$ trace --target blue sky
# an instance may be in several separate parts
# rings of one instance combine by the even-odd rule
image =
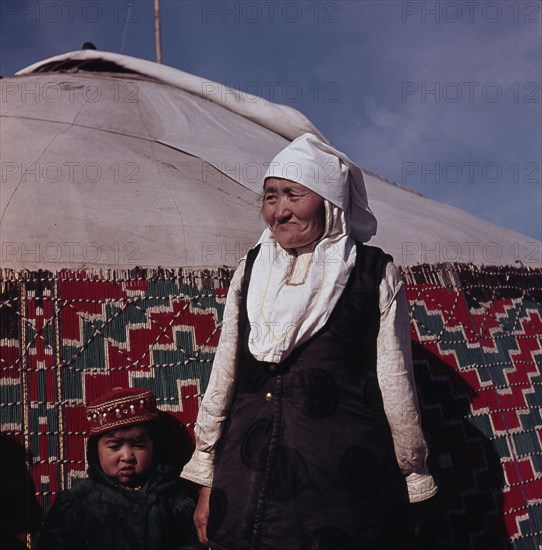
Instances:
[[[221,1],[161,0],[163,63],[299,109],[337,146],[362,165],[434,199],[457,206],[481,218],[539,239],[542,235],[541,131],[542,4],[535,0],[432,2],[402,1],[289,1],[277,0]],[[60,0],[24,2],[1,0],[0,70],[3,77],[41,59],[78,48],[88,39],[100,49],[155,60],[153,0]]]

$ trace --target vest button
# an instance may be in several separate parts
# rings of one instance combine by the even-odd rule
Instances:
[[[277,364],[275,363],[270,363],[269,366],[269,370],[273,372],[276,371],[277,367]]]
[[[273,398],[273,397],[272,393],[268,392],[267,394],[266,392],[265,398],[267,401],[271,401]]]

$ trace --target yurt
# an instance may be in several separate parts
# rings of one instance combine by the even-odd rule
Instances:
[[[219,335],[228,284],[237,262],[257,240],[264,225],[259,209],[262,178],[270,159],[291,140],[308,131],[327,139],[298,111],[173,68],[122,55],[84,49],[46,59],[1,80],[1,132],[0,245],[2,251],[0,317],[1,536],[15,548],[32,548],[39,523],[59,492],[85,476],[85,438],[89,435],[83,406],[101,393],[116,386],[150,387],[157,396],[159,408],[177,419],[189,445],[199,404],[207,383]],[[439,486],[439,495],[421,509],[420,549],[533,550],[542,547],[542,242],[481,220],[455,208],[430,200],[366,168],[364,172],[370,205],[380,223],[372,243],[388,251],[400,267],[409,299],[415,372],[424,429],[430,450],[430,468]]]

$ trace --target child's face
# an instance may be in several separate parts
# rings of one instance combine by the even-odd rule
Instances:
[[[147,427],[143,425],[136,425],[126,428],[106,433],[98,440],[98,455],[101,468],[107,476],[123,486],[132,487],[139,485],[142,477],[150,469],[153,456],[153,443]]]

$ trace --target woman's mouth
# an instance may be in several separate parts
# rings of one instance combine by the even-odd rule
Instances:
[[[275,224],[275,229],[290,229],[296,226],[297,225],[295,222],[289,221],[287,222],[279,223]]]

